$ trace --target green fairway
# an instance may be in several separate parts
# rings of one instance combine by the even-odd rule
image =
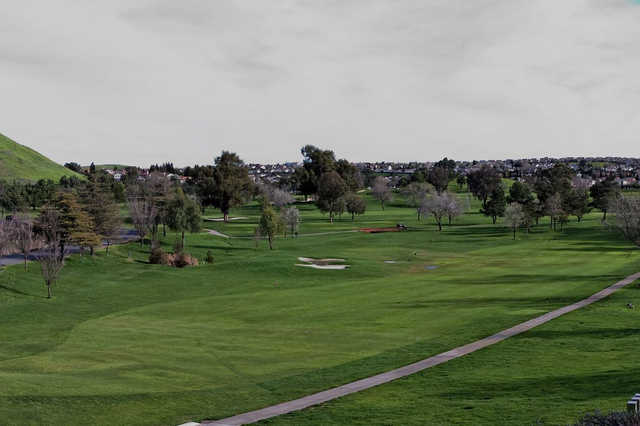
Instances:
[[[191,420],[220,418],[296,398],[419,360],[480,338],[585,297],[638,270],[638,253],[615,232],[600,226],[599,214],[588,215],[582,223],[571,222],[563,232],[550,232],[545,222],[513,241],[507,228],[473,212],[438,233],[430,219],[417,223],[414,211],[397,200],[384,209],[369,199],[368,212],[353,222],[345,215],[333,225],[310,204],[299,205],[303,218],[298,239],[276,239],[274,252],[251,238],[259,212],[257,204],[236,209],[231,216],[248,218],[229,223],[205,222],[205,227],[242,238],[225,239],[205,234],[187,235],[187,249],[202,260],[209,249],[215,258],[214,264],[183,270],[147,264],[148,249],[135,244],[114,248],[111,256],[71,257],[50,301],[35,264],[26,275],[19,267],[10,267],[0,274],[0,419],[22,424],[84,424],[171,425]],[[513,339],[426,372],[325,406],[273,420],[293,424],[438,424],[456,422],[475,424],[526,423],[540,417],[552,423],[564,422],[591,408],[619,408],[634,390],[624,375],[633,376],[633,349],[640,341],[633,323],[639,315],[623,305],[639,297],[633,287],[606,301]],[[343,257],[351,267],[344,271],[322,271],[295,266],[298,257]],[[332,232],[391,226],[406,224],[412,231],[393,233]],[[170,247],[175,237],[169,234],[164,243]],[[221,216],[208,210],[207,217]]]
[[[72,176],[81,177],[81,175],[66,168],[54,162],[35,151],[25,146],[18,144],[0,133],[0,179],[21,180],[36,181],[40,179],[50,179],[56,182],[63,176]]]
[[[262,422],[271,425],[293,425],[306,424],[341,425],[345,424],[366,425],[400,424],[407,425],[442,424],[559,425],[571,424],[587,412],[625,411],[626,400],[639,391],[637,346],[640,342],[639,313],[626,307],[628,302],[640,306],[640,290],[637,284],[623,290],[604,301],[555,320],[538,328],[478,352],[397,381],[316,407]]]

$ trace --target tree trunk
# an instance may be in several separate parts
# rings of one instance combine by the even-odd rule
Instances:
[[[384,212],[384,201],[381,201],[381,207]]]
[[[59,258],[61,262],[64,260],[65,244],[63,241],[60,241],[59,248],[60,246],[60,258]]]
[[[272,240],[272,236],[270,234],[268,237],[268,241],[270,250],[273,250]]]
[[[28,255],[27,253],[23,253],[24,259],[24,269],[26,273],[28,269],[27,265]]]
[[[110,240],[106,240],[107,245],[106,248],[106,255],[108,256],[109,254]]]
[[[92,256],[93,258],[94,254],[94,246],[90,246],[90,256]]]
[[[604,222],[606,219],[607,214],[607,210],[605,210],[607,209],[603,210],[603,216],[602,221]]]
[[[513,240],[517,239],[516,238],[516,229],[517,228],[513,227]]]
[[[437,222],[438,226],[438,231],[441,232],[442,230],[442,225],[441,221],[439,221]]]
[[[228,212],[223,212],[223,221],[226,223],[228,223]]]
[[[46,284],[47,286],[47,298],[49,299],[53,298],[52,297],[51,283],[50,280],[47,280]]]
[[[494,225],[496,224],[497,220],[497,216],[492,216],[492,220]]]
[[[355,213],[352,213],[352,223],[354,221],[355,217]]]
[[[184,251],[185,241],[185,233],[183,230],[181,233],[181,247]]]
[[[449,227],[452,223],[452,216],[449,215],[448,217],[448,221]]]

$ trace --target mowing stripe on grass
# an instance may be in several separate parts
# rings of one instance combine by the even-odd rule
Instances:
[[[630,284],[640,277],[640,273],[636,273],[598,292],[587,298],[572,304],[547,313],[541,316],[527,321],[488,337],[400,368],[396,369],[298,399],[216,421],[204,421],[201,425],[222,426],[233,426],[253,423],[262,420],[300,410],[399,379],[463,356],[529,330],[563,315],[594,303],[607,297],[621,288]]]

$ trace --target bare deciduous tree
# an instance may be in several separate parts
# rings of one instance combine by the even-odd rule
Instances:
[[[634,244],[640,247],[640,198],[634,197],[620,196],[615,201],[616,224],[626,238]]]
[[[155,229],[155,223],[158,212],[155,204],[152,199],[146,198],[130,198],[128,201],[129,210],[135,230],[140,238],[140,244],[143,245],[144,237],[149,233],[153,233]]]
[[[433,188],[429,183],[413,182],[407,186],[403,192],[406,198],[408,204],[416,209],[418,222],[421,220],[421,207],[424,201],[430,193],[434,192]]]
[[[15,246],[23,256],[24,260],[24,268],[27,272],[27,263],[28,257],[32,250],[38,247],[40,243],[35,235],[32,219],[25,215],[18,215],[13,218],[12,222],[14,230],[14,236]]]
[[[441,195],[436,193],[426,198],[422,203],[420,208],[421,212],[421,215],[433,215],[440,232],[442,229],[442,219],[448,215],[449,207],[449,201],[448,197]]]
[[[60,242],[62,232],[61,215],[55,208],[46,208],[40,215],[38,225],[46,240],[46,246],[36,258],[40,264],[43,278],[47,287],[47,298],[52,298],[52,287],[57,280],[61,271],[64,266],[64,260],[65,252]]]
[[[10,221],[0,220],[0,254],[8,254],[9,252],[14,246],[15,230],[14,226],[12,225]]]
[[[47,298],[52,298],[52,286],[57,280],[61,271],[64,266],[64,253],[60,253],[60,245],[53,241],[46,246],[37,257],[39,263],[40,263],[42,275],[44,279],[47,289]]]
[[[298,225],[300,221],[300,214],[299,210],[295,207],[288,207],[281,212],[281,219],[285,226],[285,235],[286,233],[286,229],[289,229],[291,234],[295,235],[297,232]]]
[[[453,220],[453,219],[462,215],[465,210],[465,206],[455,195],[448,192],[444,192],[440,195],[445,199],[443,201],[446,205],[446,213],[448,217],[448,222],[450,226]]]
[[[516,240],[516,233],[518,228],[526,222],[526,213],[522,205],[516,202],[512,202],[506,207],[505,212],[505,222],[513,231],[513,239]]]
[[[269,198],[273,205],[279,208],[282,208],[295,202],[295,199],[292,194],[288,192],[278,188],[272,188],[272,190],[270,193]]]
[[[371,191],[374,198],[378,200],[381,204],[382,210],[384,210],[384,203],[392,200],[392,193],[386,178],[379,176],[374,180]]]
[[[549,214],[551,221],[551,227],[555,232],[557,224],[560,221],[564,213],[561,194],[557,193],[547,199],[545,207],[548,214]]]

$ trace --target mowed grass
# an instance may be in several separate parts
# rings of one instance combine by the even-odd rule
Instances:
[[[319,424],[326,425],[425,425],[429,424],[492,425],[570,425],[585,414],[594,412],[625,411],[626,401],[639,390],[638,345],[640,341],[640,312],[626,308],[627,303],[640,307],[640,290],[637,283],[622,290],[603,301],[562,317],[535,329],[485,349],[409,377],[319,406],[265,421],[260,424],[279,425]]]
[[[40,179],[50,179],[56,182],[63,176],[74,176],[82,178],[81,175],[70,170],[61,165],[56,163],[28,147],[19,144],[0,133],[0,179],[36,181]]]
[[[639,255],[625,242],[599,224],[599,215],[590,215],[582,224],[571,223],[563,233],[552,233],[544,223],[512,242],[509,231],[478,214],[469,214],[439,234],[429,220],[418,224],[414,211],[394,202],[383,211],[371,200],[368,213],[352,222],[345,216],[333,225],[311,205],[301,205],[303,219],[299,239],[277,239],[274,252],[250,238],[222,239],[204,233],[187,237],[188,250],[201,259],[211,249],[215,264],[180,270],[146,264],[149,249],[133,244],[112,249],[112,256],[70,258],[52,300],[48,300],[35,264],[25,273],[17,266],[0,273],[0,418],[8,424],[178,424],[189,420],[219,418],[281,402],[394,368],[472,341],[587,296],[636,271]],[[610,349],[631,357],[637,334],[629,331],[622,349],[607,333],[636,319],[635,312],[621,308],[616,315],[598,314],[604,303],[579,315],[607,316],[611,322],[602,333],[577,333],[575,339],[598,339],[608,353],[593,352],[585,366],[574,364],[584,358],[582,346],[561,345],[563,330],[538,337],[536,346],[523,340],[533,332],[420,375],[276,421],[297,424],[352,423],[387,424],[464,422],[494,424],[497,417],[514,422],[532,418],[537,407],[550,420],[565,419],[572,411],[570,394],[577,384],[595,389],[607,387],[608,404],[627,397],[628,390],[592,374],[584,376],[590,364],[600,363],[620,375],[626,365],[611,362]],[[257,207],[250,205],[232,213],[250,219],[224,224],[209,221],[206,226],[233,235],[250,236],[256,223]],[[295,266],[297,256],[345,258],[352,268],[345,271],[322,271]],[[376,234],[354,232],[306,235],[406,223],[412,232]],[[520,369],[508,367],[532,351],[541,351],[546,361],[535,369],[530,361]],[[541,383],[557,374],[567,379],[552,381],[547,389],[562,388],[561,398],[537,388],[532,397],[526,385]],[[526,398],[529,410],[502,412],[503,408],[518,398]],[[495,396],[485,400],[478,390],[498,383]],[[580,408],[590,407],[592,393],[583,392]],[[459,397],[469,387],[471,403]],[[171,246],[174,236],[169,234],[164,243]],[[520,349],[508,349],[522,341]]]

